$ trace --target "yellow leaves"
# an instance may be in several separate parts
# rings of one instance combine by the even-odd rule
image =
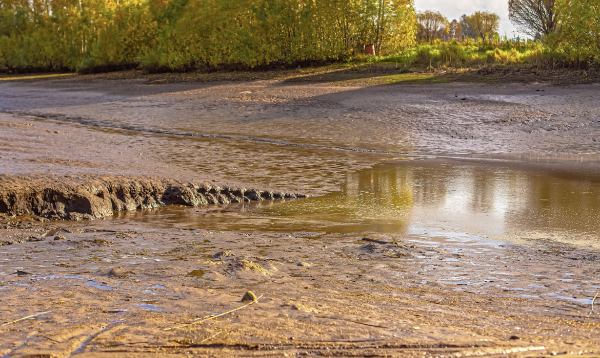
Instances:
[[[558,33],[554,36],[550,37],[550,41],[555,46],[571,60],[585,61],[589,61],[595,58],[600,60],[600,17],[600,12],[597,4],[597,0],[581,0],[575,1],[561,0],[557,0],[555,5],[559,26]]]
[[[487,11],[478,11],[470,16],[466,16],[466,20],[478,36],[480,38],[485,41],[498,32],[500,23],[500,18],[497,14],[491,13]]]
[[[416,26],[416,16],[412,0],[383,0],[377,1],[347,0],[89,0],[49,0],[53,11],[52,17],[44,16],[36,28],[24,27],[22,38],[0,35],[0,67],[64,66],[70,69],[136,63],[149,67],[169,67],[173,69],[185,67],[191,64],[214,66],[237,64],[252,66],[280,62],[339,59],[362,52],[366,43],[375,43],[383,53],[393,53],[414,45]],[[34,16],[29,11],[25,16]]]

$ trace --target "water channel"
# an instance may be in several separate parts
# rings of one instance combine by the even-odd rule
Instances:
[[[286,232],[335,233],[370,232],[412,236],[440,237],[468,241],[506,241],[516,243],[547,239],[583,247],[600,247],[600,174],[593,166],[574,168],[560,161],[542,163],[505,160],[468,160],[464,158],[436,158],[380,164],[347,176],[338,191],[306,199],[198,207],[166,207],[160,209],[118,213],[106,223],[148,228],[188,228],[253,232],[273,231]]]

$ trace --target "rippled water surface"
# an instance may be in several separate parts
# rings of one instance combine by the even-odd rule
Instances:
[[[580,169],[567,168],[560,164],[546,165],[529,162],[491,161],[471,161],[452,159],[430,159],[384,164],[346,176],[338,191],[322,196],[299,200],[211,206],[193,208],[181,207],[169,207],[156,210],[121,213],[109,220],[113,223],[129,221],[135,226],[194,228],[214,230],[309,232],[335,233],[370,232],[411,235],[440,236],[458,240],[497,240],[518,241],[524,239],[549,239],[581,245],[600,246],[600,173],[592,168]]]

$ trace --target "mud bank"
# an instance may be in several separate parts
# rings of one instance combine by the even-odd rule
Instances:
[[[303,197],[305,195],[274,192],[255,189],[236,188],[212,186],[208,183],[195,183],[155,177],[95,176],[69,176],[63,177],[41,176],[22,176],[0,175],[0,213],[6,213],[10,215],[36,215],[44,218],[69,220],[98,219],[112,216],[114,211],[148,209],[171,205],[197,206],[207,204],[221,204]]]

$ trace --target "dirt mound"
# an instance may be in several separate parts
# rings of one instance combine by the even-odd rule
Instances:
[[[303,195],[269,192],[253,189],[213,187],[206,183],[200,185],[192,183],[155,177],[93,176],[68,177],[0,175],[0,213],[7,213],[11,215],[21,215],[30,214],[52,219],[80,220],[85,219],[97,219],[112,216],[114,211],[156,208],[167,205],[178,205],[195,206],[204,204],[231,203],[301,197]]]

